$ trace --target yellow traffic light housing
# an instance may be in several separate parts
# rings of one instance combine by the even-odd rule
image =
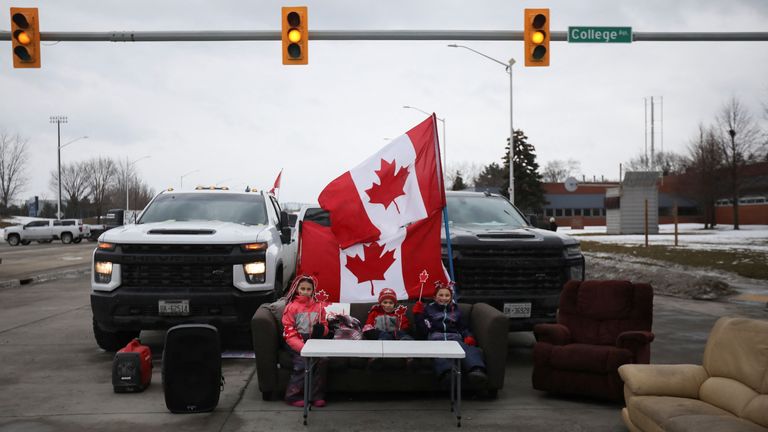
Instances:
[[[11,23],[11,35],[13,55],[13,62],[14,68],[40,68],[40,40],[38,8],[18,8],[10,7]]]
[[[549,44],[550,40],[549,21],[549,8],[542,8],[540,9],[525,9],[524,14],[524,48],[525,66],[549,66]]]
[[[282,63],[285,65],[304,65],[308,64],[308,36],[307,7],[283,7],[282,10]]]

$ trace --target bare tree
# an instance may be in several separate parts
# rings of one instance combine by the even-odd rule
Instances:
[[[88,178],[89,194],[93,202],[97,212],[97,219],[99,223],[103,212],[106,199],[116,173],[114,161],[110,158],[98,157],[90,160],[86,162],[88,169]]]
[[[563,183],[568,177],[577,175],[580,171],[580,162],[573,159],[568,159],[567,161],[559,160],[553,160],[546,163],[542,174],[544,182],[555,183]]]
[[[0,204],[3,209],[7,209],[9,203],[20,193],[24,190],[28,180],[26,173],[26,166],[28,159],[28,139],[22,137],[18,134],[14,135],[10,135],[4,131],[0,131]]]
[[[682,155],[672,152],[658,152],[654,154],[653,161],[649,157],[644,154],[639,154],[623,164],[625,171],[647,171],[652,168],[661,171],[663,175],[682,174],[690,164],[689,159]]]
[[[759,130],[748,111],[744,108],[738,100],[734,97],[723,106],[717,118],[719,133],[719,142],[724,164],[729,174],[729,190],[733,204],[733,215],[734,229],[739,230],[739,197],[742,180],[740,172],[745,165],[758,159],[764,149]]]
[[[89,167],[87,162],[74,162],[67,164],[63,164],[61,168],[61,184],[64,195],[66,206],[63,210],[65,214],[71,217],[75,217],[79,216],[81,208],[81,203],[86,200],[89,194]],[[49,189],[56,195],[58,192],[57,171],[52,170],[49,179]]]
[[[456,181],[457,173],[461,173],[462,180],[465,186],[469,187],[473,186],[473,179],[484,169],[481,165],[475,162],[459,161],[461,162],[452,162],[448,164],[444,171],[445,177],[445,185],[451,185]]]
[[[135,165],[126,158],[115,163],[115,173],[112,184],[108,193],[108,197],[106,201],[116,208],[121,208],[125,207],[126,191],[126,184],[128,188],[129,200],[129,205],[135,209],[140,209],[144,207],[154,195],[154,191],[141,179]]]
[[[689,182],[681,186],[685,189],[692,191],[702,205],[705,219],[705,229],[715,227],[715,202],[719,192],[718,187],[720,183],[717,173],[722,167],[723,159],[717,134],[714,128],[706,128],[700,124],[698,133],[689,146],[690,161],[689,174]]]

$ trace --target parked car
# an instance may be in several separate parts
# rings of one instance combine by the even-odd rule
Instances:
[[[4,240],[8,242],[10,246],[16,246],[20,244],[27,245],[32,241],[37,241],[40,243],[46,243],[56,240],[61,240],[62,244],[79,243],[84,236],[84,228],[82,224],[79,220],[36,220],[23,225],[14,226],[5,228],[4,233]]]
[[[294,272],[295,254],[289,246],[291,240],[287,214],[281,210],[275,197],[263,192],[237,192],[219,188],[200,188],[193,191],[162,190],[147,206],[136,223],[111,229],[100,235],[98,247],[93,256],[91,283],[91,301],[94,337],[100,348],[110,351],[119,349],[145,329],[165,329],[181,323],[202,323],[216,326],[225,337],[250,331],[250,321],[255,311],[262,303],[273,302],[284,290]]]
[[[521,212],[502,195],[478,192],[448,192],[446,194],[454,271],[457,293],[463,303],[487,303],[501,311],[508,317],[511,331],[531,330],[536,323],[555,322],[560,293],[565,283],[572,279],[584,280],[585,264],[579,241],[569,236],[531,226]],[[330,227],[329,213],[318,206],[304,208],[300,211],[296,232],[298,238],[303,221],[308,220]],[[441,239],[444,265],[448,269],[448,247],[444,227]]]

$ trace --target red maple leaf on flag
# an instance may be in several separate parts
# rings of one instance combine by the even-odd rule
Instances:
[[[404,188],[407,177],[408,178],[409,172],[407,167],[402,167],[395,173],[396,164],[394,159],[391,163],[381,159],[381,169],[374,171],[380,180],[380,184],[374,183],[371,188],[364,191],[368,194],[371,203],[378,203],[384,205],[386,210],[390,204],[394,204],[398,212],[400,212],[397,204],[394,200],[400,196],[405,195]]]
[[[316,301],[320,303],[324,306],[326,306],[329,302],[328,303],[329,296],[325,290],[318,290],[314,295]]]
[[[374,296],[374,291],[373,280],[384,280],[384,274],[395,261],[394,255],[395,249],[383,253],[385,247],[375,242],[363,246],[364,260],[357,256],[347,258],[346,268],[356,276],[359,284],[366,281],[371,281],[371,296]]]

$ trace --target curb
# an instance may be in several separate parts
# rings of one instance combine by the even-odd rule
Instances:
[[[11,288],[16,288],[25,285],[54,280],[65,277],[77,275],[90,272],[90,266],[81,268],[67,269],[48,272],[32,276],[18,279],[13,279],[4,281],[0,281],[0,289]]]

